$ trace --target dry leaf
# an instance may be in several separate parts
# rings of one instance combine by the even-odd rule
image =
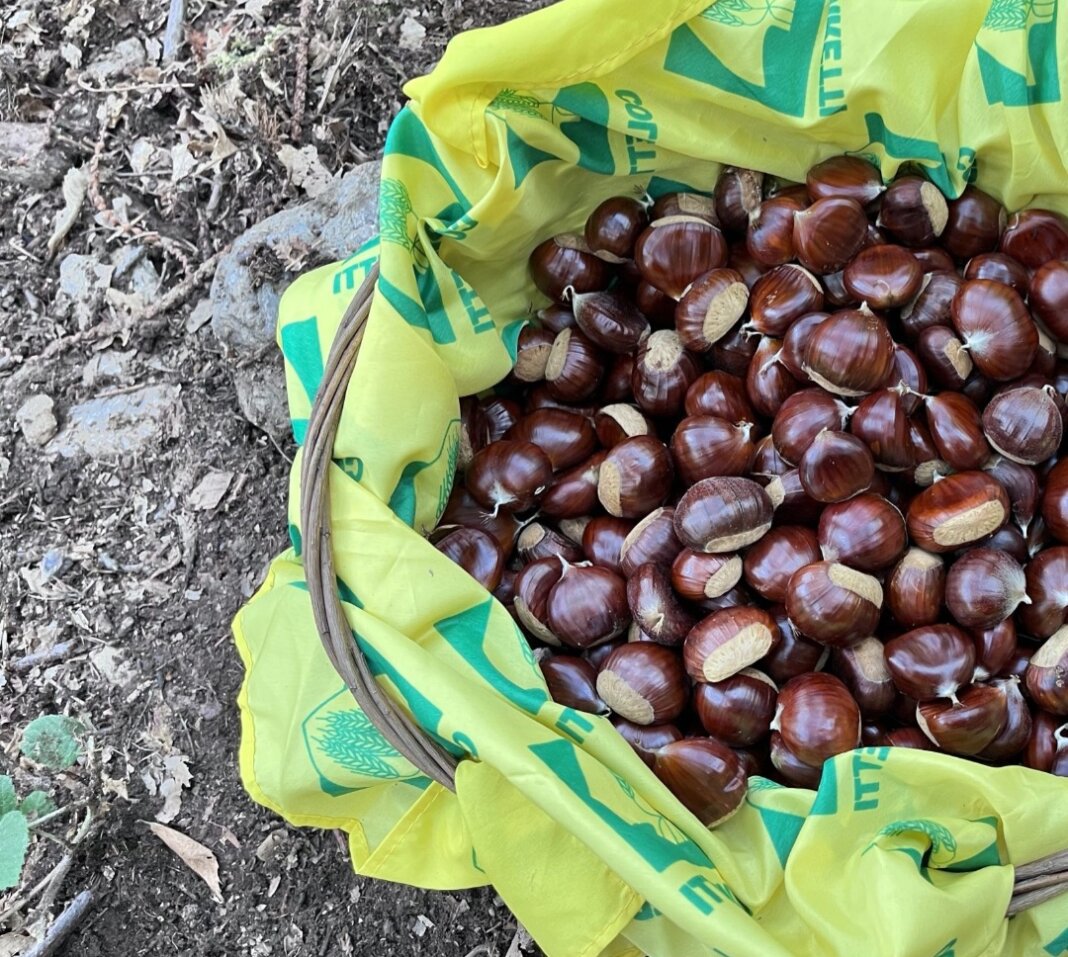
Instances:
[[[37,943],[36,939],[24,933],[9,932],[0,935],[0,957],[18,957],[18,955],[26,953]]]
[[[213,898],[220,904],[223,900],[219,881],[218,860],[208,848],[179,831],[158,823],[148,823],[149,828],[196,874],[211,888]]]
[[[212,511],[219,505],[226,493],[233,478],[233,471],[212,471],[207,474],[193,490],[189,493],[188,502],[190,508],[197,511]]]
[[[314,198],[330,188],[332,181],[331,175],[322,164],[314,146],[308,145],[298,150],[288,144],[281,147],[277,153],[278,158],[286,168],[294,184],[303,189],[309,196]]]
[[[62,242],[78,219],[87,191],[89,172],[87,166],[69,168],[62,182],[62,193],[65,206],[57,213],[53,230],[47,244],[50,255],[54,255]]]
[[[426,28],[416,19],[410,15],[405,18],[401,25],[399,43],[400,48],[412,50],[418,49],[422,46],[426,36]]]
[[[187,763],[187,757],[182,754],[172,754],[165,757],[163,763],[165,776],[159,788],[159,792],[165,799],[163,807],[155,816],[157,821],[164,823],[169,823],[177,817],[181,809],[181,795],[182,789],[190,785],[192,778]]]

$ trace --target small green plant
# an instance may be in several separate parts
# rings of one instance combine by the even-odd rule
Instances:
[[[41,790],[30,791],[20,801],[11,777],[0,774],[0,890],[7,890],[18,885],[28,849],[31,829],[56,810],[55,804],[47,793]],[[33,720],[24,730],[21,751],[26,758],[45,769],[59,771],[71,767],[82,754],[81,734],[84,729],[77,720],[61,715],[44,715]]]

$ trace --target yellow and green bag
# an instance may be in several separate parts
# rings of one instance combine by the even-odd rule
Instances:
[[[381,682],[439,742],[461,757],[454,794],[430,782],[390,747],[357,707],[328,662],[313,623],[302,567],[296,463],[290,505],[292,547],[275,560],[266,582],[233,623],[243,661],[241,773],[250,795],[296,824],[347,830],[356,871],[376,877],[444,890],[492,883],[548,954],[765,957],[878,954],[917,957],[1068,954],[1068,895],[1006,921],[1015,864],[1068,847],[1068,781],[1018,768],[988,768],[932,753],[865,748],[828,762],[818,792],[784,789],[757,777],[741,812],[716,831],[706,830],[665,790],[606,721],[552,703],[525,640],[500,605],[424,540],[449,496],[458,447],[458,398],[492,388],[510,369],[519,331],[537,295],[526,273],[526,252],[552,233],[578,227],[595,204],[611,194],[711,189],[721,163],[751,166],[797,181],[814,162],[843,151],[869,157],[890,178],[901,163],[916,161],[949,196],[973,180],[1013,209],[1036,204],[1068,211],[1068,123],[1062,100],[1059,54],[1068,51],[1068,18],[1055,0],[887,0],[867,4],[814,0],[568,0],[514,22],[457,36],[434,73],[407,84],[411,101],[391,125],[383,164],[379,239],[294,283],[283,298],[278,338],[286,359],[290,408],[299,443],[340,316],[376,257],[382,274],[340,424],[329,481],[337,584],[352,631]]]

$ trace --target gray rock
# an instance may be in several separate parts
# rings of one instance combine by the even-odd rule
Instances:
[[[274,335],[280,295],[296,275],[282,268],[278,277],[263,279],[265,261],[285,264],[297,249],[304,251],[304,260],[341,260],[377,232],[377,207],[380,163],[376,161],[363,164],[351,171],[312,201],[280,212],[255,225],[234,242],[228,254],[220,261],[211,288],[213,308],[212,329],[227,349],[243,355],[257,355],[274,346]]]
[[[32,445],[42,446],[56,435],[58,424],[54,412],[54,402],[50,396],[43,394],[36,394],[25,400],[16,412],[16,421],[26,440]]]
[[[83,453],[95,458],[125,454],[141,450],[156,440],[176,434],[181,426],[183,412],[179,399],[180,387],[170,384],[147,385],[131,391],[95,398],[71,407],[64,428],[48,445],[48,451],[69,458]]]
[[[73,303],[75,316],[79,323],[80,328],[84,328],[93,314],[102,302],[115,269],[112,265],[103,263],[92,257],[78,254],[69,254],[61,261],[59,269],[59,291]]]
[[[137,38],[128,38],[90,63],[84,70],[84,77],[99,83],[117,76],[130,73],[147,62],[146,53],[142,44]]]
[[[136,350],[122,351],[111,349],[93,354],[82,368],[82,384],[90,388],[106,383],[124,383],[129,381],[132,362],[136,354]]]
[[[68,167],[66,148],[53,143],[51,126],[44,123],[0,122],[0,181],[5,181],[36,189],[45,189],[58,182]]]
[[[235,370],[234,377],[238,402],[241,413],[248,421],[269,435],[281,446],[291,432],[290,420],[285,392],[284,364],[280,354],[276,353],[262,360]]]

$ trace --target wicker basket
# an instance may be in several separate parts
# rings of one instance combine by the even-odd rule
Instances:
[[[355,365],[378,276],[377,264],[371,271],[343,315],[327,361],[308,423],[300,480],[305,572],[316,626],[329,659],[370,721],[400,753],[428,777],[453,791],[456,759],[428,736],[378,685],[357,642],[353,641],[336,589],[330,538],[330,517],[328,487],[329,465],[346,390]],[[1068,891],[1068,850],[1015,868],[1015,888],[1006,913],[1009,917]]]

